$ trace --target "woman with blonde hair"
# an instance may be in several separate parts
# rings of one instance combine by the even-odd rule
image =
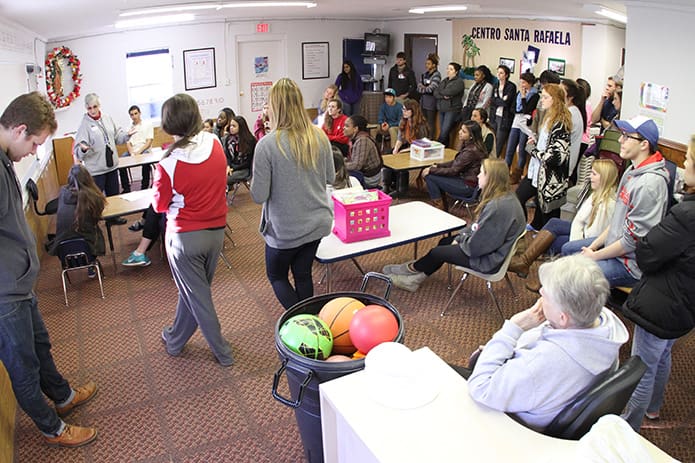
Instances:
[[[315,125],[322,126],[327,109],[329,101],[335,98],[338,98],[338,94],[339,88],[334,84],[329,84],[324,91],[324,92],[317,108],[317,117],[313,122]]]
[[[479,204],[475,211],[476,219],[472,225],[463,229],[456,237],[445,237],[421,259],[397,265],[386,265],[382,271],[391,278],[394,285],[411,292],[416,291],[424,280],[438,270],[445,263],[465,266],[483,273],[493,273],[497,271],[510,251],[515,241],[524,230],[526,223],[522,209],[510,186],[508,169],[504,160],[487,158],[483,162],[477,180],[482,191]]]
[[[322,129],[312,125],[306,113],[301,91],[295,82],[283,77],[272,86],[269,96],[269,111],[271,123],[271,132],[259,141],[255,149],[251,193],[255,202],[263,204],[260,231],[266,243],[265,254],[267,276],[279,301],[285,309],[313,295],[312,263],[321,238],[331,232],[332,212],[326,193],[326,185],[334,182],[335,174],[331,144]],[[288,281],[289,270],[293,273],[294,286]]]
[[[609,226],[615,206],[616,198],[616,188],[618,180],[618,168],[612,160],[604,159],[598,159],[593,162],[591,170],[589,185],[591,189],[591,194],[580,200],[576,215],[571,222],[557,218],[551,218],[539,232],[523,254],[513,257],[508,270],[523,278],[528,276],[530,267],[539,256],[548,250],[554,255],[560,254],[562,246],[569,241],[592,238],[596,237]],[[533,291],[535,287],[528,284],[529,288]]]
[[[523,207],[529,198],[534,198],[536,205],[534,216],[531,226],[538,231],[552,217],[560,217],[560,207],[565,203],[568,186],[570,137],[572,126],[571,114],[566,105],[566,94],[560,85],[548,83],[544,85],[541,95],[541,106],[545,114],[537,136],[529,139],[526,149],[531,155],[527,176],[520,183],[516,193]]]

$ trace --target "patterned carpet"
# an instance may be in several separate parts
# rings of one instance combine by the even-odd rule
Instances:
[[[253,204],[247,191],[241,189],[228,216],[236,246],[227,241],[225,254],[233,265],[230,270],[220,260],[212,290],[224,334],[233,346],[236,364],[227,370],[218,365],[198,332],[178,359],[167,356],[160,339],[161,328],[172,321],[177,292],[168,267],[157,246],[149,253],[153,264],[145,268],[125,268],[119,264],[137,244],[141,234],[129,232],[125,226],[113,227],[117,254],[103,257],[106,300],[99,299],[98,283],[76,274],[69,289],[70,307],[64,307],[58,259],[45,256],[38,284],[39,305],[52,338],[54,356],[61,371],[74,385],[93,379],[100,387],[98,397],[69,416],[70,423],[98,426],[99,438],[93,445],[73,450],[47,448],[25,413],[18,411],[15,450],[15,462],[300,462],[305,461],[293,411],[271,397],[272,378],[280,363],[274,345],[275,323],[283,313],[265,277],[263,243],[257,231],[261,207]],[[415,295],[394,288],[390,300],[399,310],[405,323],[405,344],[413,350],[426,345],[448,362],[464,364],[472,351],[500,327],[500,319],[481,280],[468,279],[453,306],[443,319],[438,314],[448,298],[446,270],[442,270],[426,281]],[[695,339],[691,336],[678,342],[673,350],[673,371],[661,420],[642,430],[643,435],[681,461],[695,461]],[[524,289],[524,281],[511,276],[518,295],[515,299],[504,283],[495,284],[495,291],[506,316],[533,304],[534,296]],[[384,264],[405,261],[413,255],[411,245],[359,258],[359,262],[366,271],[380,271]],[[362,277],[350,261],[334,264],[334,291],[358,291]],[[425,251],[437,242],[433,239],[421,244],[420,249]],[[319,264],[315,266],[315,282],[324,274]],[[280,393],[290,395],[285,384]],[[323,286],[316,286],[316,293],[324,292]],[[622,357],[629,355],[625,346]]]

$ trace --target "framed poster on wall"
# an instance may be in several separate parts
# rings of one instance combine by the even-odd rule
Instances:
[[[548,58],[548,70],[553,71],[560,76],[564,76],[566,67],[566,61],[562,59]]]
[[[202,48],[204,49],[183,50],[185,91],[192,90],[216,87],[215,48]]]
[[[328,78],[330,73],[329,70],[329,42],[302,42],[302,80]]]
[[[500,66],[504,65],[508,67],[510,71],[511,74],[514,74],[515,70],[515,59],[509,58],[500,57],[499,60],[499,64]]]

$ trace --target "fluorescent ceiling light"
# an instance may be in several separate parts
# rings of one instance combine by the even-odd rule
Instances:
[[[443,5],[439,6],[416,7],[409,10],[409,13],[417,14],[421,14],[433,12],[445,12],[464,11],[468,9],[468,7],[464,5]]]
[[[191,14],[178,14],[176,15],[170,15],[146,17],[118,21],[114,24],[116,28],[124,28],[146,26],[157,25],[190,21],[195,20],[195,15]]]
[[[301,7],[312,8],[317,6],[317,3],[313,1],[248,1],[244,2],[236,2],[222,3],[218,2],[212,3],[202,3],[185,5],[177,5],[131,10],[124,11],[119,14],[120,17],[126,17],[153,14],[172,13],[176,13],[188,11],[197,11],[214,9],[219,10],[225,8],[251,8],[274,7]]]
[[[608,9],[602,7],[594,12],[598,14],[621,23],[625,24],[627,23],[627,19],[626,15],[617,12],[612,10]]]

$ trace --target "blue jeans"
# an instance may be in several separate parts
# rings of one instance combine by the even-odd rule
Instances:
[[[351,117],[350,116],[359,114],[360,110],[360,100],[356,101],[358,102],[353,103],[349,103],[343,102],[342,105],[342,111],[346,116]]]
[[[448,147],[449,141],[449,135],[451,131],[459,120],[460,113],[457,111],[450,111],[446,112],[439,112],[440,122],[440,133],[438,139],[439,142]]]
[[[541,228],[548,231],[556,237],[549,249],[552,255],[557,255],[561,253],[562,246],[569,241],[569,236],[571,228],[571,222],[553,217]]]
[[[635,325],[631,355],[638,355],[648,367],[632,395],[622,416],[635,431],[639,431],[645,412],[658,413],[663,403],[665,389],[669,379],[671,367],[671,350],[676,339],[662,339],[648,332],[638,325]]]
[[[455,196],[472,197],[476,189],[466,184],[462,178],[458,177],[452,177],[442,176],[434,174],[431,174],[424,177],[431,200],[432,199],[440,199],[443,193],[447,193],[455,195]]]
[[[631,287],[635,285],[638,280],[634,278],[620,260],[620,258],[610,258],[596,261],[609,283],[610,287],[623,286]],[[581,252],[581,247],[587,247],[593,242],[595,238],[589,238],[587,239],[571,241],[562,246],[561,254],[564,256],[575,254]]]
[[[102,174],[93,176],[94,181],[98,188],[107,196],[113,196],[119,194],[119,181],[118,170],[116,169],[109,172]]]
[[[62,431],[63,423],[54,409],[47,404],[43,394],[58,405],[63,405],[73,399],[74,394],[67,380],[58,372],[50,351],[51,347],[49,336],[39,311],[36,296],[20,301],[0,303],[0,358],[8,373],[17,402],[44,435],[55,436]]]
[[[518,145],[518,161],[517,165],[522,170],[526,162],[526,151],[525,149],[528,138],[529,137],[517,128],[512,128],[509,135],[505,159],[508,166],[511,166],[515,152]],[[497,141],[499,147],[499,140],[498,142]]]
[[[286,310],[303,300],[313,296],[312,265],[320,240],[316,240],[292,249],[277,249],[266,245],[265,251],[266,269],[267,276],[277,298]],[[289,273],[291,269],[294,281],[294,288],[289,281]]]

